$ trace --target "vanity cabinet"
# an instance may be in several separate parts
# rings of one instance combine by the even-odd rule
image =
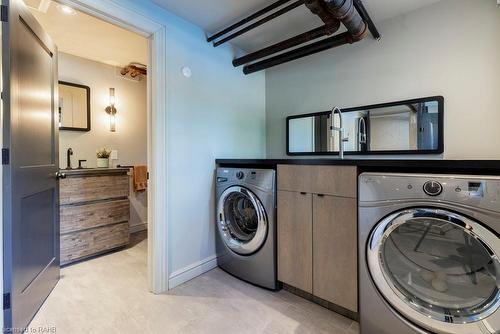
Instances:
[[[278,165],[278,279],[286,284],[296,288],[353,312],[357,311],[357,168],[352,166],[324,166]]]
[[[68,177],[60,180],[60,261],[63,265],[121,247],[126,246],[129,242],[129,218],[130,214],[129,191],[129,177],[127,169],[89,169],[81,170],[64,171]]]

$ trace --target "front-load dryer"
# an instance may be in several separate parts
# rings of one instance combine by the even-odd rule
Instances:
[[[262,287],[274,290],[278,288],[277,278],[276,249],[276,170],[259,169],[218,168],[216,174],[216,245],[218,266],[227,272],[241,279]]]
[[[500,238],[500,177],[474,176],[384,174],[366,173],[359,177],[359,306],[361,334],[426,334],[430,333],[449,334],[483,334],[500,333]]]

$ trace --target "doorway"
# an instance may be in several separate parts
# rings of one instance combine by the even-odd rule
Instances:
[[[143,17],[138,18],[134,12],[111,1],[64,1],[61,5],[65,4],[82,12],[118,25],[124,28],[140,34],[148,38],[149,54],[148,64],[152,74],[147,77],[148,84],[147,101],[148,106],[147,121],[148,132],[147,145],[150,187],[148,191],[149,196],[148,207],[149,242],[148,249],[148,273],[149,289],[156,294],[168,290],[167,240],[166,239],[166,160],[165,156],[166,150],[166,129],[165,125],[166,115],[165,94],[157,94],[163,91],[166,85],[165,65],[166,51],[165,27],[161,24],[148,20]]]

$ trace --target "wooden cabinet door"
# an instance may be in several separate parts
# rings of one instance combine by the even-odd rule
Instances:
[[[329,196],[313,195],[313,256],[314,260],[313,277],[313,294],[321,298],[357,313],[357,204],[355,199],[349,198]]]
[[[357,197],[357,167],[353,166],[330,166],[308,165],[278,165],[278,174],[277,181],[278,190],[282,190],[313,193],[353,198]]]
[[[312,294],[312,195],[308,193],[293,192],[285,191],[278,191],[278,219],[277,223],[278,243],[278,280]]]

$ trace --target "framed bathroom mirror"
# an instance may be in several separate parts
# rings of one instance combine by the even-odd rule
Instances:
[[[90,90],[88,86],[67,82],[59,81],[58,87],[59,89],[59,130],[76,131],[82,131],[86,132],[90,131],[91,127]]]
[[[351,108],[342,108],[342,127],[344,131],[344,153],[354,155],[389,154],[439,154],[444,152],[443,133],[443,126],[444,98],[440,96],[429,97]],[[338,112],[332,116],[331,110],[317,113],[290,116],[286,118],[287,155],[339,155],[339,135],[337,131],[331,130],[332,126],[339,128],[341,120]]]

